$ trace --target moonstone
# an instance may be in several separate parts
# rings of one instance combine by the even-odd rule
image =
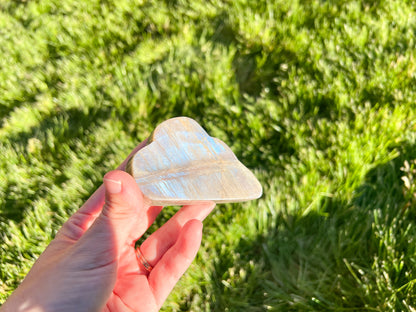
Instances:
[[[148,144],[137,152],[128,162],[127,170],[135,179],[145,197],[149,199],[152,205],[158,205],[162,206],[192,204],[207,201],[213,201],[217,203],[237,202],[246,201],[258,198],[262,195],[262,187],[252,172],[241,163],[227,145],[219,139],[209,136],[205,130],[194,120],[186,117],[177,117],[165,121],[156,127],[148,140]]]

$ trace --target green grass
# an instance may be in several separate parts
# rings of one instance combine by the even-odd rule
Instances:
[[[166,302],[164,311],[311,311],[315,310],[356,311],[415,311],[416,307],[416,133],[416,54],[415,50],[416,14],[412,1],[317,1],[264,1],[104,1],[46,0],[10,1],[0,0],[0,285],[0,304],[12,292],[62,224],[89,196],[101,182],[103,175],[123,160],[137,143],[146,138],[158,123],[171,117],[185,115],[197,120],[213,135],[225,141],[242,161],[256,173],[264,188],[263,198],[248,203],[219,205],[205,223],[203,245],[197,259]],[[167,208],[158,225],[175,211]]]

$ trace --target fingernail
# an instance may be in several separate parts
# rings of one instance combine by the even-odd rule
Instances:
[[[108,193],[115,194],[120,193],[122,188],[122,184],[121,181],[118,181],[110,179],[105,178],[103,179],[105,187]]]

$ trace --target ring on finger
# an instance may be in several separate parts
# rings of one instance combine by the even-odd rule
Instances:
[[[151,272],[153,268],[145,258],[142,253],[140,249],[140,246],[139,246],[135,248],[135,252],[139,263],[144,267],[146,271]]]

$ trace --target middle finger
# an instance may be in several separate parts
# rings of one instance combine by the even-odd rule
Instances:
[[[178,237],[183,226],[190,220],[195,219],[202,222],[209,214],[215,206],[215,202],[200,203],[202,204],[185,205],[170,219],[161,227],[145,240],[140,247],[140,251],[151,266],[154,266],[170,247],[174,245]]]

